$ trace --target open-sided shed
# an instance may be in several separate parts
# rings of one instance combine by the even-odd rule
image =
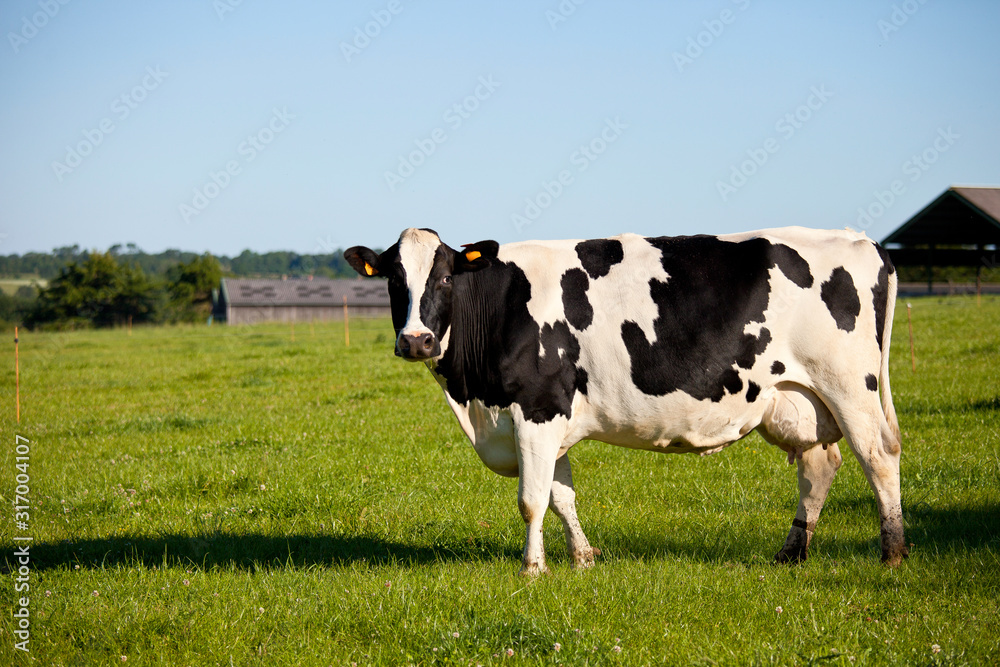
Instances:
[[[997,266],[997,250],[1000,245],[1000,188],[988,187],[962,187],[952,186],[882,241],[896,266],[918,266],[927,268],[928,292],[933,290],[932,267],[950,266],[977,267],[977,279],[984,268]]]

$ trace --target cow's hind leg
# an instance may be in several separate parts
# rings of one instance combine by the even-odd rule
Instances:
[[[600,551],[591,547],[583,531],[577,516],[575,501],[575,492],[573,484],[568,452],[556,461],[549,505],[552,510],[560,519],[563,525],[568,549],[574,560],[574,567],[580,569],[587,568],[593,565],[595,555],[599,555]]]
[[[901,507],[900,476],[899,464],[901,449],[899,440],[890,427],[878,403],[876,396],[873,392],[871,399],[865,402],[864,408],[854,405],[846,409],[833,409],[846,438],[875,494],[880,518],[880,529],[882,560],[888,565],[896,568],[909,553],[905,542]]]
[[[833,480],[843,460],[836,443],[822,446],[817,445],[805,450],[797,460],[798,485],[800,498],[795,518],[783,548],[777,553],[774,560],[778,563],[787,563],[805,561],[808,555],[808,548],[821,511]]]

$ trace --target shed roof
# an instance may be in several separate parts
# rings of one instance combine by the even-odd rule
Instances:
[[[1000,187],[960,187],[954,186],[949,188],[936,199],[885,238],[882,244],[899,244],[905,246],[1000,245]]]
[[[346,295],[348,306],[389,307],[390,303],[386,281],[380,280],[315,278],[311,279],[287,279],[223,278],[221,289],[224,301],[234,306],[342,306]]]

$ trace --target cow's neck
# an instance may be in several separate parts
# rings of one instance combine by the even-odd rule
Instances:
[[[466,403],[471,399],[479,399],[490,405],[505,405],[509,402],[504,391],[502,372],[502,360],[516,352],[510,348],[515,342],[517,325],[520,309],[527,318],[526,302],[530,296],[530,288],[521,271],[512,265],[498,263],[482,271],[457,275],[453,295],[452,320],[447,348],[434,370],[446,381],[446,389],[453,399],[460,403]]]

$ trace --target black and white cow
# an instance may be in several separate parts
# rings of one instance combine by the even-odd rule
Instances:
[[[862,233],[790,228],[727,235],[647,238],[631,234],[586,241],[479,242],[455,251],[430,230],[408,228],[382,255],[360,245],[344,251],[347,261],[362,275],[388,278],[397,356],[427,364],[484,465],[501,475],[519,478],[518,503],[527,528],[522,574],[546,571],[541,527],[547,504],[562,521],[570,551],[578,568],[593,565],[594,553],[577,519],[568,450],[582,438],[661,452],[715,453],[756,429],[797,463],[800,503],[778,562],[803,560],[833,478],[843,460],[836,443],[844,435],[874,491],[881,520],[882,559],[894,567],[906,556],[900,499],[900,433],[890,393],[887,359],[898,278],[886,252]]]

